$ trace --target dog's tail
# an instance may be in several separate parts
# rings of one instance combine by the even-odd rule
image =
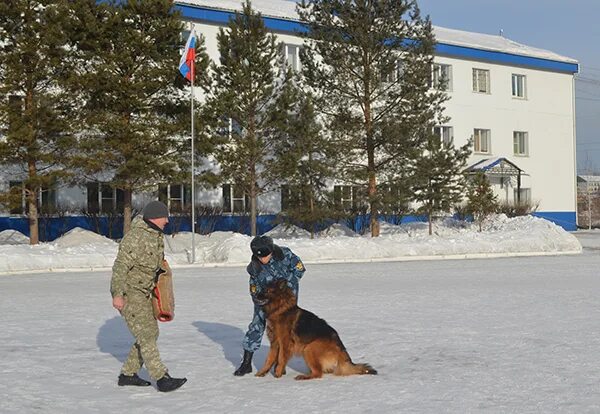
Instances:
[[[334,372],[335,375],[367,375],[365,374],[373,375],[377,375],[378,372],[370,365],[366,363],[354,364],[346,351],[344,356],[339,359],[337,367]]]

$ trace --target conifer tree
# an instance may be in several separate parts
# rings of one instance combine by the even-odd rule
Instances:
[[[467,209],[472,214],[475,221],[479,226],[479,231],[482,232],[482,222],[491,214],[497,212],[499,207],[498,198],[494,193],[487,177],[484,173],[478,172],[469,180],[467,192]]]
[[[84,105],[81,119],[85,129],[79,139],[80,155],[77,159],[77,166],[87,175],[109,174],[111,186],[122,189],[124,194],[124,233],[129,229],[132,215],[132,193],[153,190],[157,184],[181,179],[189,154],[189,126],[190,122],[189,95],[185,80],[177,70],[185,38],[182,39],[183,24],[171,0],[140,0],[96,2],[85,0],[87,8],[78,12],[79,36],[76,49],[80,52],[81,65],[79,73],[73,80],[73,91],[79,91]],[[196,64],[196,84],[201,86],[208,64],[208,59],[201,44],[198,50]]]
[[[430,89],[431,71],[435,40],[429,19],[422,17],[415,1],[409,0],[355,1],[333,0],[302,1],[298,8],[299,17],[308,27],[302,55],[305,80],[317,96],[316,107],[326,120],[325,126],[339,147],[339,153],[344,155],[340,162],[340,177],[350,182],[362,182],[367,191],[369,205],[371,236],[379,236],[378,214],[382,211],[382,197],[377,193],[381,183],[385,187],[413,174],[414,160],[427,142],[427,135],[422,132],[435,124],[435,119],[440,117],[443,102],[448,98],[444,92]]]
[[[282,213],[289,222],[300,223],[309,230],[313,239],[318,224],[332,217],[331,202],[327,189],[327,180],[332,178],[337,155],[334,146],[325,136],[315,114],[312,97],[298,88],[294,88],[292,92],[283,94],[280,99],[289,102],[281,102],[278,106],[283,112],[275,112],[275,118],[279,121],[278,128],[280,133],[274,144],[274,159],[269,168],[286,183],[281,195],[288,200]]]
[[[0,141],[0,164],[10,169],[11,174],[18,170],[23,187],[4,194],[2,199],[10,205],[21,205],[21,199],[24,193],[29,221],[30,243],[37,244],[39,240],[38,220],[40,192],[43,188],[50,188],[66,177],[65,166],[74,143],[73,136],[72,101],[62,85],[72,67],[71,50],[67,47],[69,42],[67,34],[69,24],[68,2],[60,0],[11,0],[0,2],[0,126],[3,137]]]
[[[219,64],[213,66],[214,82],[214,90],[206,105],[210,106],[214,118],[221,120],[219,141],[214,155],[219,164],[222,179],[239,186],[248,197],[250,205],[251,235],[257,235],[257,196],[273,188],[279,180],[273,169],[267,168],[267,164],[272,160],[275,137],[281,137],[277,132],[277,125],[280,120],[275,119],[274,112],[278,111],[277,106],[288,101],[279,99],[281,94],[290,93],[289,72],[284,70],[283,59],[273,34],[269,34],[260,15],[253,10],[250,2],[245,2],[242,13],[237,13],[229,22],[228,27],[220,29],[217,38],[220,60]]]
[[[416,171],[412,181],[413,185],[414,198],[420,205],[416,211],[420,214],[426,214],[429,224],[429,234],[432,235],[432,220],[434,215],[439,212],[448,212],[452,205],[460,201],[464,195],[464,179],[462,172],[471,153],[471,140],[461,147],[457,148],[452,144],[442,144],[440,137],[435,135],[431,132],[425,149],[416,162]]]

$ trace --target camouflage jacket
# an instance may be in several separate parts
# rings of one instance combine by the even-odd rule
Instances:
[[[249,285],[251,297],[253,297],[264,289],[267,284],[274,280],[283,279],[287,280],[289,286],[297,297],[299,280],[303,276],[305,268],[300,258],[293,253],[289,248],[275,245],[273,255],[268,263],[264,265],[253,255],[251,261],[247,267],[247,271],[250,276]]]
[[[142,217],[138,216],[132,222],[131,228],[120,243],[118,253],[112,269],[112,276],[110,289],[113,297],[126,295],[128,291],[135,290],[147,294],[154,288],[156,271],[161,268],[164,257],[164,244],[163,233],[158,228],[154,228],[144,221]]]

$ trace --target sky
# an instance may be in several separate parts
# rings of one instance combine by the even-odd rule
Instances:
[[[600,55],[598,46],[600,42],[600,26],[597,21],[600,14],[600,0],[417,0],[423,15],[429,15],[434,25],[455,29],[490,34],[499,34],[501,28],[505,37],[523,44],[548,50],[579,60],[580,72],[576,77],[577,164],[579,174],[600,173]]]

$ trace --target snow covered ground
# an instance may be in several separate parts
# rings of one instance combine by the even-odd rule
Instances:
[[[543,219],[529,216],[510,219],[503,215],[498,215],[487,221],[480,233],[477,225],[449,219],[434,223],[434,235],[429,236],[427,223],[414,222],[398,226],[387,223],[381,223],[381,237],[360,236],[341,224],[335,224],[321,233],[314,239],[304,230],[297,227],[287,228],[281,225],[267,233],[273,237],[277,243],[287,245],[307,263],[324,263],[421,260],[426,259],[465,258],[534,255],[576,254],[581,252],[581,245],[575,237],[558,226]],[[26,236],[11,230],[0,231],[0,274],[37,271],[108,269],[112,266],[118,247],[117,242],[77,227],[53,242],[29,246]],[[248,262],[250,237],[242,234],[230,232],[215,232],[207,236],[195,235],[195,266],[240,266]],[[173,237],[165,236],[167,260],[175,268],[185,266],[189,263],[191,255],[191,233],[180,233]]]
[[[132,340],[123,322],[110,305],[108,287],[110,275],[108,271],[7,275],[0,277],[0,311],[4,318],[0,348],[0,412],[5,413],[106,413],[110,412],[179,413],[395,413],[492,412],[497,413],[600,412],[600,374],[598,313],[600,309],[600,254],[586,248],[583,255],[456,260],[308,265],[300,290],[300,305],[326,319],[336,329],[354,360],[368,362],[380,371],[378,376],[326,377],[320,380],[297,382],[292,377],[306,369],[302,361],[294,358],[284,379],[232,376],[240,357],[240,342],[251,315],[246,273],[242,267],[182,268],[174,271],[177,303],[175,322],[161,324],[160,351],[172,374],[189,377],[182,389],[170,394],[160,394],[153,388],[118,388],[115,380]],[[255,357],[255,366],[262,364],[269,345],[265,342]]]

